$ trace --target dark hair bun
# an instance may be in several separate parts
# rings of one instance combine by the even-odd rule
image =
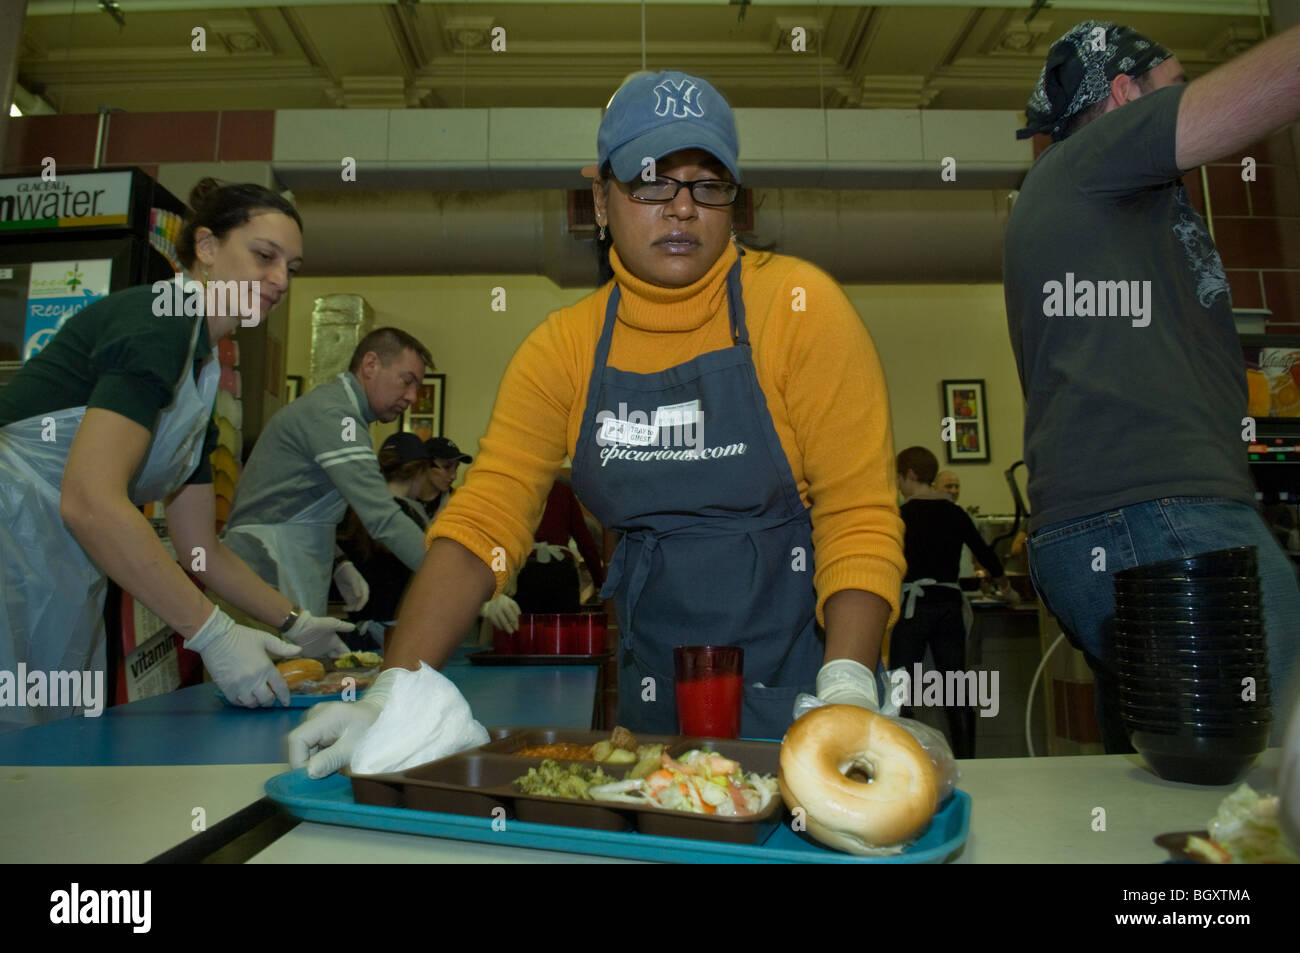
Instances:
[[[216,191],[222,187],[222,183],[213,177],[205,177],[195,184],[190,193],[188,203],[191,210],[198,211],[209,197]]]

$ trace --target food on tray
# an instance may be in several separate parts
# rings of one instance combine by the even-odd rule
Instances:
[[[664,754],[660,755],[660,768],[643,777],[633,777],[589,789],[589,795],[596,800],[616,802],[727,817],[742,817],[758,814],[765,810],[777,793],[776,778],[744,772],[739,764],[705,748],[687,751],[679,760]]]
[[[538,757],[557,760],[592,760],[592,750],[589,746],[572,743],[556,743],[530,746],[516,750],[513,754],[522,757]]]
[[[539,766],[530,768],[527,774],[515,780],[514,784],[524,793],[543,796],[592,800],[590,788],[611,783],[615,780],[598,767],[593,769],[576,763],[561,765],[556,761],[547,759]]]
[[[938,805],[938,780],[934,763],[912,735],[888,718],[852,705],[830,705],[816,708],[799,718],[787,731],[780,753],[779,787],[787,807],[803,811],[807,832],[823,844],[854,854],[896,853],[928,824]],[[862,775],[862,780],[854,779],[848,772]]]
[[[1300,859],[1287,843],[1279,828],[1277,796],[1260,796],[1248,784],[1244,784],[1222,801],[1216,815],[1208,824],[1209,840],[1191,835],[1184,850],[1211,863],[1297,863]]]
[[[355,671],[335,671],[324,675],[319,680],[301,685],[298,694],[324,695],[340,693],[348,689],[353,689],[359,693],[370,686],[377,677],[377,673],[369,672],[364,673]]]
[[[321,660],[297,658],[280,662],[276,665],[292,693],[299,695],[320,695],[341,693],[350,687],[359,692],[370,686],[376,678],[377,671],[336,670],[327,673]]]
[[[644,778],[660,768],[664,745],[658,744],[654,745],[642,745],[637,748],[637,758],[635,766],[627,775],[628,779]]]
[[[592,747],[592,760],[607,761],[613,763],[636,763],[639,758],[639,747],[637,737],[627,729],[621,726],[616,726],[609,741],[600,741]]]
[[[380,653],[368,651],[356,651],[337,658],[334,662],[335,669],[352,669],[377,667],[383,662]]]
[[[548,758],[558,760],[590,760],[615,764],[635,764],[639,770],[633,773],[632,777],[642,777],[659,767],[663,745],[639,745],[636,736],[626,729],[620,726],[615,728],[610,739],[601,741],[591,746],[567,742],[526,746],[512,752],[515,756]]]
[[[578,764],[562,765],[550,758],[513,782],[523,793],[620,803],[721,816],[741,817],[762,813],[778,793],[776,778],[745,772],[738,763],[707,749],[690,750],[676,760],[664,752],[664,745],[637,745],[635,751],[612,746],[612,738],[608,754],[624,763],[637,763],[622,781],[605,773],[601,767],[587,768]],[[561,743],[524,749],[514,753],[581,747]],[[636,737],[627,732],[616,736],[621,744],[635,744]]]
[[[302,659],[296,658],[277,663],[276,667],[285,680],[291,690],[306,682],[319,680],[324,677],[325,673],[324,667],[321,662],[314,659]]]
[[[592,760],[604,762],[634,764],[638,759],[636,749],[629,750],[624,748],[615,747],[608,741],[601,741],[591,747],[590,756]]]

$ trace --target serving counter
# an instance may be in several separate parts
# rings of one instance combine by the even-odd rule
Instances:
[[[208,839],[232,816],[275,813],[263,799],[263,783],[286,770],[283,737],[303,711],[247,711],[222,707],[209,684],[109,710],[100,719],[75,719],[0,736],[0,862],[141,862],[172,850],[172,859],[195,859],[182,850],[205,825]],[[1165,781],[1155,776],[1137,755],[976,759],[962,762],[960,787],[972,797],[970,832],[964,847],[950,860],[960,863],[1157,863],[1168,857],[1151,839],[1163,832],[1202,829],[1231,787],[1210,788]],[[246,859],[256,863],[578,863],[611,862],[603,858],[285,820],[281,815],[278,829]],[[597,674],[594,667],[475,668],[460,653],[443,670],[465,695],[479,719],[489,726],[535,722],[580,729],[591,726]],[[1258,790],[1274,790],[1280,750],[1269,749],[1245,779]]]

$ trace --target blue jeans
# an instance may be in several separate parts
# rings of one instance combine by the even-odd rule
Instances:
[[[1269,663],[1270,690],[1274,703],[1274,736],[1270,744],[1280,744],[1289,702],[1295,688],[1296,663],[1300,650],[1300,592],[1294,567],[1256,510],[1245,504],[1214,497],[1180,497],[1159,499],[1040,528],[1029,537],[1026,545],[1032,580],[1045,605],[1058,619],[1069,642],[1083,653],[1094,675],[1097,717],[1107,753],[1132,751],[1119,711],[1113,661],[1111,624],[1116,613],[1111,572],[1163,560],[1244,545],[1256,545]],[[1104,551],[1106,571],[1093,571],[1097,547]]]

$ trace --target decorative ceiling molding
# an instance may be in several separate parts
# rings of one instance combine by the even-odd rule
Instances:
[[[505,7],[473,3],[309,4],[279,7],[225,0],[192,0],[177,12],[153,12],[144,0],[123,1],[129,23],[120,33],[110,22],[27,17],[17,72],[25,81],[45,86],[50,101],[86,107],[85,90],[92,85],[122,109],[157,108],[160,90],[204,88],[201,104],[221,103],[221,89],[237,90],[241,108],[309,108],[314,98],[321,106],[437,107],[594,106],[642,61],[640,27],[631,5],[617,1],[544,5],[518,0]],[[1053,38],[1073,22],[1096,14],[1101,4],[1057,0],[1026,25],[1021,2],[832,6],[787,0],[747,8],[745,21],[737,21],[735,10],[694,0],[691,6],[670,4],[649,19],[649,65],[685,68],[711,78],[738,107],[951,108],[940,96],[949,89],[960,108],[1021,108]],[[1258,16],[1179,15],[1172,1],[1144,0],[1146,7],[1163,11],[1144,15],[1142,28],[1158,38],[1167,30],[1190,76],[1197,76],[1259,41]],[[196,55],[189,47],[187,21],[206,26],[209,55]],[[492,51],[492,29],[509,28],[508,51]],[[1108,9],[1120,16],[1143,5],[1114,0]],[[790,49],[798,28],[804,30],[805,51]],[[48,11],[48,0],[29,0],[29,10]],[[694,17],[695,29],[682,29],[686,16]]]
[[[232,56],[271,56],[276,52],[269,38],[247,12],[235,11],[223,11],[219,16],[208,18],[205,22],[209,51],[218,51],[217,42]]]
[[[403,76],[353,76],[343,76],[340,83],[329,88],[335,106],[346,108],[400,109],[408,107],[407,82]]]

